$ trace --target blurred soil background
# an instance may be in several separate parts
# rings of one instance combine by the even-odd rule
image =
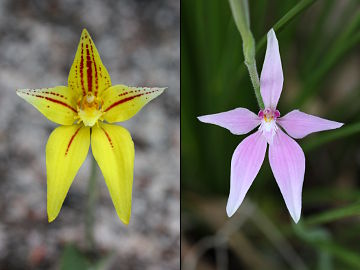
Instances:
[[[235,136],[224,128],[199,122],[197,116],[222,112],[243,106],[258,114],[259,110],[247,70],[244,63],[241,38],[233,20],[228,1],[220,0],[181,0],[181,156],[182,266],[184,270],[267,269],[318,269],[323,270],[360,269],[360,136],[360,2],[356,0],[270,0],[248,1],[250,10],[250,26],[257,44],[256,57],[259,75],[263,64],[266,45],[266,34],[274,25],[283,27],[277,31],[284,75],[284,85],[278,108],[282,115],[296,108],[321,117],[345,123],[343,127],[335,131],[319,132],[298,141],[306,155],[306,166],[303,190],[302,218],[297,226],[291,219],[270,168],[267,156],[243,203],[232,218],[227,217],[225,209],[230,187],[230,166],[232,154],[237,146],[246,136]],[[288,23],[281,24],[293,16],[292,7],[308,6]]]
[[[57,126],[14,93],[16,88],[37,88],[67,85],[67,77],[76,52],[82,29],[87,28],[95,43],[102,59],[110,74],[113,84],[124,84],[134,86],[169,87],[163,94],[143,108],[133,119],[121,124],[129,130],[135,143],[135,160],[132,215],[128,228],[120,222],[113,206],[102,176],[99,169],[97,183],[99,190],[96,212],[95,236],[98,251],[93,257],[103,260],[102,269],[179,269],[180,192],[180,149],[179,104],[180,98],[179,65],[179,28],[180,4],[178,0],[128,0],[112,1],[78,0],[52,1],[2,0],[0,7],[0,269],[85,269],[89,262],[79,258],[85,249],[84,234],[84,222],[90,166],[91,151],[74,180],[58,218],[51,224],[47,223],[46,208],[46,182],[45,147],[49,134]]]

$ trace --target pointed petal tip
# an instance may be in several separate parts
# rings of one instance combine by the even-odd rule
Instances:
[[[31,89],[16,89],[16,94],[20,97],[25,97],[23,96],[27,94],[26,93]]]
[[[298,213],[290,213],[293,220],[296,224],[299,222],[300,218],[300,213],[296,214]]]
[[[80,41],[83,40],[83,41],[89,39],[91,40],[91,37],[87,29],[85,28],[83,28],[80,39]]]
[[[128,227],[129,225],[130,220],[129,219],[125,220],[126,219],[120,219],[123,224]]]
[[[227,215],[229,218],[233,216],[235,213],[237,209],[229,205],[229,202],[226,207],[226,211]]]
[[[293,208],[292,209],[288,207],[288,210],[291,216],[291,217],[296,224],[299,222],[301,215],[301,203],[300,206],[293,206]]]
[[[120,209],[117,209],[115,208],[117,215],[120,221],[126,226],[128,226],[130,222],[131,213],[131,209],[130,212],[126,214],[127,215],[122,214]]]
[[[298,208],[297,210],[295,206],[291,206],[287,204],[286,205],[287,209],[291,217],[295,224],[297,224],[299,222],[301,215],[301,205],[300,208]]]
[[[205,122],[206,116],[198,116],[197,119],[202,122]]]
[[[345,123],[337,122],[336,121],[337,125],[336,123],[336,128],[339,128],[343,126],[344,124]]]
[[[276,34],[273,28],[271,28],[267,34],[267,39],[269,40],[273,38],[275,38],[276,42],[277,41]]]
[[[16,89],[16,94],[21,97],[22,89]]]
[[[52,223],[56,218],[56,216],[53,216],[48,214],[48,223]]]
[[[157,87],[154,89],[157,89],[160,93],[161,95],[166,89],[167,91],[168,87]]]
[[[212,115],[205,115],[201,116],[198,116],[197,119],[201,122],[205,123],[214,124],[214,121],[212,121],[211,116]]]
[[[203,116],[198,116],[197,118],[200,122],[212,124],[213,122],[212,120],[211,122],[211,118],[210,116],[212,115],[201,115]]]
[[[86,28],[83,28],[82,33],[82,35],[86,34],[90,35],[89,34]]]

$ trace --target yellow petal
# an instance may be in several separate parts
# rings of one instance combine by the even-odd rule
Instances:
[[[132,117],[145,105],[150,101],[162,93],[166,88],[158,88],[136,87],[130,87],[123,85],[115,85],[103,92],[102,98],[104,103],[103,106],[104,116],[103,116],[105,120],[111,123],[124,121]]]
[[[104,65],[103,65],[98,52],[95,45],[86,29],[83,29],[82,33],[74,61],[71,68],[68,79],[68,85],[71,89],[75,91],[80,95],[84,96],[91,93],[96,96],[100,95],[102,92],[104,90],[111,86],[111,80],[107,70]]]
[[[90,128],[82,125],[74,125],[70,126],[62,126],[55,129],[51,134],[47,143],[46,150],[47,183],[47,210],[49,223],[57,217],[68,191],[74,178],[85,159],[89,150],[90,140]]]
[[[31,89],[18,89],[16,92],[19,96],[31,104],[50,120],[56,123],[63,125],[72,125],[75,120],[75,116],[77,115],[76,104],[76,95],[68,87],[64,86],[58,86],[53,88]]]
[[[133,176],[134,156],[134,145],[129,132],[125,128],[115,125],[101,124],[99,126],[95,126],[92,128],[91,141],[92,150],[94,157],[98,164],[102,172],[115,208],[120,220],[126,224],[128,224],[130,219]]]

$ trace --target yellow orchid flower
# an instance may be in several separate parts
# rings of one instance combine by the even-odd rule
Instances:
[[[74,178],[85,159],[87,155],[91,140],[92,153],[101,170],[117,213],[121,221],[128,225],[130,219],[134,160],[134,145],[130,134],[124,127],[102,123],[105,119],[109,123],[125,121],[132,117],[147,103],[162,93],[165,88],[130,87],[123,85],[112,86],[109,74],[102,62],[98,52],[88,32],[84,28],[68,78],[68,86],[57,86],[52,88],[32,89],[17,89],[17,94],[31,104],[50,120],[62,126],[56,128],[51,134],[46,146],[47,190],[47,207],[48,221],[52,222],[58,215],[65,198]]]

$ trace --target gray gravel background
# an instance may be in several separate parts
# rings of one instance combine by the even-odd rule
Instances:
[[[132,218],[127,228],[118,219],[100,171],[98,175],[99,196],[96,211],[96,243],[102,254],[112,254],[108,269],[179,269],[180,199],[180,172],[179,81],[179,40],[180,0],[168,0],[74,1],[0,1],[0,199],[0,269],[58,269],[61,254],[66,243],[75,243],[80,249],[84,247],[84,223],[87,186],[91,160],[90,154],[76,177],[58,218],[51,224],[47,224],[46,207],[46,184],[45,147],[49,134],[56,126],[15,94],[15,88],[39,88],[67,84],[67,78],[78,44],[82,28],[88,29],[111,76],[113,84],[119,83],[136,86],[165,86],[169,88],[163,94],[143,108],[135,117],[122,124],[131,132],[135,145],[135,164]]]

